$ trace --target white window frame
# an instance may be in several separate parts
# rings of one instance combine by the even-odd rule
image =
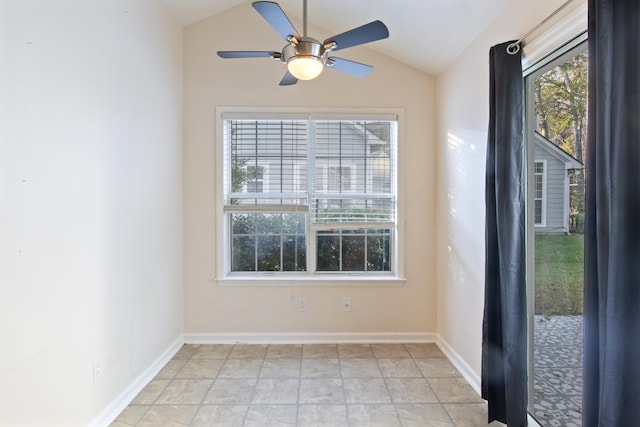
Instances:
[[[401,286],[406,281],[404,259],[404,185],[402,141],[403,129],[403,109],[374,109],[363,112],[359,109],[252,108],[234,107],[217,107],[216,112],[216,213],[215,221],[216,237],[216,270],[215,281],[220,286]],[[392,229],[391,272],[316,272],[316,237],[317,224],[311,228],[311,221],[307,220],[307,261],[308,271],[300,272],[230,272],[230,261],[229,221],[225,220],[224,203],[224,120],[230,118],[272,119],[363,120],[397,120],[396,175],[396,227]],[[315,174],[315,170],[306,172]]]
[[[547,226],[547,177],[548,173],[547,168],[547,162],[546,158],[541,160],[534,160],[534,178],[537,174],[542,176],[541,182],[542,186],[541,193],[542,191],[541,198],[539,199],[533,195],[534,207],[535,209],[535,200],[541,200],[541,220],[538,224],[534,222],[534,226],[539,228],[543,228]],[[536,164],[542,164],[543,170],[541,175],[536,172]],[[534,187],[534,194],[536,189]],[[535,210],[534,215],[535,217]]]

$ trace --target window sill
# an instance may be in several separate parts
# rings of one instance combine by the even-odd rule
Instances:
[[[230,276],[214,279],[219,286],[245,286],[268,287],[307,286],[366,286],[383,287],[387,286],[394,287],[401,286],[406,282],[406,278],[402,278],[394,276],[376,276],[360,274],[344,275],[322,275],[296,276],[298,277],[265,274],[258,277],[252,276]]]

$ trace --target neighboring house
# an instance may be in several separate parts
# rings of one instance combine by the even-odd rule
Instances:
[[[536,131],[535,136],[534,175],[534,206],[535,228],[536,232],[553,233],[569,233],[570,170],[583,169],[583,164],[569,154],[540,134]]]
[[[315,138],[315,176],[313,188],[314,193],[389,193],[392,186],[389,167],[389,159],[391,147],[391,137],[388,123],[345,121],[325,121],[316,125],[318,133]],[[279,193],[286,187],[289,191],[296,192],[305,191],[307,184],[307,165],[306,128],[290,124],[282,130],[281,124],[276,121],[277,132],[286,143],[285,151],[281,152],[280,140],[274,139],[273,130],[266,125],[255,129],[256,122],[251,121],[243,126],[243,130],[238,130],[234,136],[234,154],[243,166],[246,178],[243,189],[235,190],[251,193]],[[256,139],[260,140],[261,144],[256,144]]]

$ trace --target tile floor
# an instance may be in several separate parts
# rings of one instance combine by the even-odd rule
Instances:
[[[487,415],[486,404],[434,344],[397,344],[223,345],[192,345],[186,344],[118,417],[111,426],[366,426],[467,427],[486,426]]]

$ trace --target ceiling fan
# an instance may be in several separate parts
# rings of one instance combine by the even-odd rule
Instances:
[[[217,51],[218,55],[223,58],[272,58],[287,64],[288,71],[279,83],[282,87],[295,84],[300,80],[310,80],[316,78],[326,66],[362,78],[372,70],[372,66],[336,57],[328,56],[331,52],[387,38],[389,33],[385,24],[378,20],[369,23],[326,39],[322,42],[307,36],[307,0],[303,0],[303,33],[301,37],[277,2],[267,1],[257,1],[251,4],[260,14],[287,42],[281,52],[269,51]]]

